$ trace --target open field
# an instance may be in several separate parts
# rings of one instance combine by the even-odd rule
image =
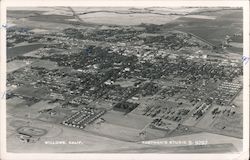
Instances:
[[[243,138],[243,121],[242,114],[236,114],[236,115],[232,117],[228,117],[224,115],[216,120],[213,125],[212,128],[213,131],[215,131],[215,133],[231,136],[239,138]]]
[[[36,13],[46,15],[51,14],[66,15],[70,15],[73,13],[67,8],[69,7],[43,7],[35,8],[35,9],[32,7],[17,7],[19,8],[14,7],[10,7],[9,9],[8,7],[8,15],[11,17],[15,17],[19,15],[19,16],[30,15],[34,15],[34,11],[36,11]]]
[[[87,131],[94,132],[98,134],[117,139],[128,141],[138,141],[142,139],[139,134],[152,120],[152,119],[142,116],[129,113],[130,114],[125,115],[121,112],[114,111],[110,111],[101,117],[101,118],[105,121],[99,124],[96,123],[86,127],[84,130],[86,129]],[[153,138],[156,136],[154,136],[150,134],[149,133],[148,138]]]
[[[128,87],[132,87],[136,82],[136,79],[121,79],[117,80],[114,84],[116,85],[120,85],[122,87],[126,87],[124,88]]]
[[[237,108],[233,108],[229,106],[219,106],[215,105],[210,109],[204,117],[195,124],[195,127],[205,130],[209,132],[214,133],[225,135],[233,137],[242,138],[243,134],[242,133],[242,115],[238,114],[239,113],[232,114],[234,110],[237,110]],[[221,113],[217,115],[213,115],[212,112],[215,108],[219,108],[220,111],[221,109]],[[229,112],[228,114],[228,110],[231,110],[230,114]],[[225,109],[225,113],[224,111]]]
[[[188,15],[184,17],[188,18],[192,18],[203,19],[211,19],[212,20],[216,19],[216,18],[212,16],[198,15]]]
[[[114,111],[109,111],[109,112],[102,116],[102,117],[106,122],[114,124],[121,126],[129,127],[130,128],[134,128],[139,130],[144,128],[146,125],[152,121],[152,119],[147,117],[134,114],[130,113],[126,115],[123,114],[125,113]]]
[[[8,18],[8,23],[10,23],[14,26],[17,26],[21,28],[26,28],[37,33],[39,30],[42,31],[47,31],[44,33],[48,33],[57,32],[60,30],[60,31],[66,28],[69,28],[73,26],[72,22],[64,20],[63,19],[64,16],[58,15],[59,16],[51,21],[48,17],[47,19],[45,18],[41,19],[41,21],[36,21],[36,18],[30,18],[33,17],[40,17],[37,15],[32,15],[34,16],[28,17],[30,16],[28,16],[24,18],[16,19]],[[33,14],[35,14],[38,12],[36,11],[29,11]],[[58,20],[57,20],[58,17],[60,17],[62,18]],[[19,14],[22,16],[22,13]],[[13,52],[11,49],[10,52]],[[25,20],[25,24],[24,22]],[[30,48],[32,48],[31,46]],[[21,49],[23,49],[22,47]],[[31,49],[30,50],[31,52]]]
[[[179,125],[175,130],[170,133],[171,134],[166,135],[166,137],[172,137],[184,135],[189,135],[197,133],[200,133],[204,130],[202,129],[201,129],[194,127],[182,125]]]
[[[120,25],[138,25],[142,23],[147,23],[147,24],[151,23],[156,24],[164,24],[169,22],[177,18],[176,16],[151,14],[151,13],[145,14],[147,15],[146,17],[144,13],[140,14],[140,13],[127,14],[123,14],[111,13],[100,12],[96,13],[92,13],[83,15],[80,15],[80,18],[86,22],[91,23],[103,24]],[[123,21],[119,20],[122,19],[123,19]]]
[[[235,104],[236,105],[236,109],[241,113],[243,113],[243,89],[236,97],[232,102],[232,104]]]
[[[82,106],[73,107],[71,108],[70,106],[64,107],[62,107],[60,103],[49,103],[47,106],[46,104],[40,107],[43,108],[40,111],[41,113],[37,119],[45,122],[59,124],[67,117],[68,117],[73,114],[77,112],[81,109]]]
[[[16,60],[12,61],[8,63],[7,64],[7,73],[10,73],[23,67],[30,65],[31,62],[32,64],[32,61],[31,60],[27,61],[19,60]]]
[[[229,52],[237,53],[241,55],[243,52],[243,48],[239,48],[234,46],[233,44],[232,47],[227,48],[226,50]]]
[[[109,122],[103,122],[105,123],[91,125],[86,127],[84,130],[91,132],[95,134],[97,134],[101,136],[108,137],[114,139],[120,140],[128,142],[133,142],[141,140],[139,136],[140,130],[132,128],[125,127],[113,124],[107,123]]]
[[[8,100],[7,101],[7,114],[15,116],[23,117],[27,117],[28,115],[27,109],[28,110],[30,109],[28,105],[25,102],[25,101],[17,97],[13,97],[15,98],[12,98]],[[37,114],[33,115],[30,116],[34,117],[32,116],[37,117]],[[35,112],[36,114],[36,109]]]
[[[197,122],[195,126],[196,127],[204,129],[206,129],[210,128],[213,124],[213,122],[214,122],[217,117],[218,116],[214,116],[212,113],[212,111],[216,108],[225,109],[225,107],[221,107],[221,106],[214,105],[214,107],[213,105],[209,111],[208,110],[205,116],[201,119],[198,121]],[[215,117],[216,117],[216,118],[212,118]]]
[[[89,105],[89,107],[100,108],[105,108],[107,110],[111,110],[113,108],[113,104],[114,103],[103,100],[100,99],[94,102],[91,102]]]
[[[38,118],[40,114],[39,111],[43,110],[44,109],[50,109],[54,108],[59,104],[48,104],[48,101],[44,101],[42,100],[38,102],[31,105],[26,102],[26,101],[21,99],[17,97],[13,97],[15,98],[8,99],[7,102],[7,113],[11,115],[24,118],[24,117],[31,118]]]
[[[167,29],[169,25],[169,28],[187,32],[189,32],[204,39],[217,46],[223,41],[227,34],[228,35],[233,35],[236,33],[240,33],[244,30],[243,29],[240,25],[236,27],[235,24],[238,23],[242,23],[242,18],[243,14],[242,10],[238,9],[239,10],[223,10],[216,12],[213,14],[205,14],[204,12],[204,16],[213,16],[213,18],[196,18],[192,15],[193,16],[183,17],[179,18],[172,22],[168,24],[167,25],[166,23]],[[231,26],[234,25],[234,27]]]
[[[20,46],[12,48],[8,48],[7,51],[7,58],[10,58],[25,54],[26,53],[40,48],[44,46],[43,44],[30,44],[28,45]]]
[[[243,48],[243,43],[233,42],[232,42],[229,44],[236,48]]]
[[[48,70],[52,70],[59,69],[61,68],[56,64],[58,63],[47,60],[38,60],[30,65],[33,67],[35,67],[44,68]]]
[[[44,96],[48,96],[47,93],[47,92],[46,88],[35,88],[31,86],[27,85],[28,86],[23,86],[13,91],[16,95],[17,94],[29,97],[35,97],[43,99],[46,97]]]

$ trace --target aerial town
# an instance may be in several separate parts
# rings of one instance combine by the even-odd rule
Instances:
[[[67,23],[63,20],[72,18],[79,19],[80,11],[72,15],[49,15],[34,11],[21,11],[9,10],[8,15],[8,20],[13,26],[7,28],[7,106],[9,128],[7,133],[9,150],[15,151],[19,143],[29,150],[46,147],[43,141],[54,139],[62,139],[79,136],[87,147],[75,147],[76,152],[102,152],[110,145],[109,152],[129,152],[132,150],[145,151],[153,146],[145,143],[156,140],[163,140],[167,141],[173,137],[189,136],[198,147],[206,140],[208,150],[222,148],[227,152],[239,151],[242,147],[228,143],[234,140],[241,143],[243,135],[242,115],[243,105],[242,99],[243,79],[243,64],[241,59],[242,49],[242,26],[224,33],[225,35],[218,34],[215,42],[207,35],[202,37],[194,31],[186,31],[193,20],[195,24],[204,23],[198,15],[204,12],[189,11],[185,14],[176,13],[168,16],[178,16],[176,21],[164,24],[156,24],[142,23],[134,25],[99,24],[83,21],[71,21]],[[225,18],[233,13],[241,15],[242,9],[218,9],[217,24],[221,17]],[[162,146],[155,149],[159,151],[174,152],[184,145],[178,146]],[[220,135],[223,142],[213,142],[203,135],[204,133],[216,140]],[[203,15],[206,22],[214,20],[207,15]],[[97,142],[99,146],[103,142],[103,148],[93,147]],[[61,148],[65,151],[72,152],[69,148]],[[120,146],[130,146],[131,150]],[[56,23],[62,28],[57,30]],[[187,148],[187,152],[196,152]],[[101,140],[104,137],[112,140]],[[48,23],[46,27],[41,24]],[[206,149],[199,151],[205,153]],[[188,14],[197,15],[192,17]],[[65,26],[59,24],[64,22]],[[60,128],[63,132],[59,133]],[[54,149],[58,152],[62,151]]]

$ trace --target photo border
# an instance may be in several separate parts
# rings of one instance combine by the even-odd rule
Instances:
[[[39,160],[50,159],[81,159],[114,160],[121,159],[119,160],[132,159],[154,160],[163,159],[184,159],[186,160],[191,159],[196,160],[205,159],[248,159],[249,155],[249,65],[250,62],[243,66],[243,152],[231,154],[228,153],[222,154],[173,154],[144,153],[134,154],[127,153],[123,154],[119,154],[115,153],[113,154],[97,153],[99,154],[91,153],[27,153],[12,153],[6,151],[6,100],[1,98],[0,102],[1,110],[0,109],[1,127],[1,140],[0,138],[1,146],[1,152],[0,157],[5,160],[6,159],[34,160],[35,159]],[[83,7],[160,7],[186,7],[190,6],[195,7],[243,7],[243,54],[249,56],[249,1],[233,1],[221,0],[217,1],[213,0],[199,1],[201,0],[189,1],[190,0],[182,1],[153,1],[155,0],[146,1],[142,0],[138,1],[121,1],[123,0],[115,1],[111,0],[107,1],[95,0],[91,1],[79,0],[44,0],[40,1],[30,0],[2,0],[0,5],[1,9],[0,13],[1,19],[1,25],[6,23],[6,13],[7,7],[56,7],[62,6]],[[0,46],[1,50],[0,59],[0,90],[2,94],[6,89],[6,31],[1,28],[1,41]]]

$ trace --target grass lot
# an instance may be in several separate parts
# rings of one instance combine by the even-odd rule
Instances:
[[[92,13],[81,15],[80,16],[81,19],[86,22],[91,23],[103,24],[118,25],[139,25],[142,23],[164,24],[169,22],[177,18],[177,16],[165,15],[160,15],[147,13],[145,17],[145,13],[139,14],[141,13],[127,14],[120,14],[109,12],[95,12],[97,13]],[[122,22],[121,20],[122,18]]]
[[[99,99],[99,100],[92,102],[89,104],[89,107],[100,108],[105,108],[107,110],[111,110],[113,107],[113,103],[114,103],[116,102],[101,100],[103,99]]]
[[[131,113],[124,116],[124,113],[119,112],[115,111],[110,111],[108,112],[101,117],[108,123],[113,124],[130,128],[133,128],[139,130],[143,129],[146,125],[152,121],[152,119],[144,116],[133,114]]]
[[[27,106],[24,100],[17,97],[13,97],[15,98],[8,99],[7,102],[7,113],[13,116],[24,117],[28,117],[28,114],[33,112],[32,111],[36,112],[35,113],[39,110],[34,109],[33,111],[28,105]],[[33,118],[37,117],[37,114],[31,114],[32,119]],[[30,112],[27,112],[28,111]]]
[[[221,134],[235,137],[239,138],[243,138],[243,118],[242,114],[236,114],[235,116],[230,118],[230,117],[223,116],[215,120],[214,124],[211,129],[219,134]],[[225,127],[223,130],[222,127]]]
[[[23,86],[13,91],[13,93],[18,94],[23,96],[32,97],[36,97],[40,99],[40,98],[42,99],[46,98],[44,97],[49,95],[47,95],[48,93],[46,89],[47,88],[33,88],[32,86],[26,85],[27,86]]]
[[[10,73],[23,67],[30,65],[31,62],[32,64],[32,60],[29,60],[28,64],[26,61],[20,60],[14,60],[12,61],[7,63],[7,73]]]
[[[8,48],[7,51],[7,58],[10,58],[22,55],[26,53],[40,48],[44,46],[43,44],[28,44],[30,45],[19,46],[11,48]]]
[[[236,105],[236,109],[239,113],[243,113],[243,90],[240,91],[240,92],[233,101],[233,102],[231,103]]]
[[[50,70],[59,69],[60,67],[56,64],[58,63],[47,60],[39,60],[35,62],[30,66],[35,67],[44,68],[48,70]]]
[[[130,142],[139,141],[140,139],[139,135],[140,131],[141,130],[139,130],[132,128],[125,127],[113,124],[107,123],[109,122],[103,122],[105,123],[91,125],[86,127],[84,130],[91,132],[92,132],[101,136],[102,136],[119,140]]]
[[[234,47],[239,48],[243,48],[243,43],[233,42],[231,42],[230,45],[232,45]]]
[[[24,118],[24,117],[31,118],[33,119],[38,117],[40,115],[39,111],[45,109],[53,108],[56,107],[56,104],[48,104],[48,101],[44,101],[42,100],[30,106],[28,106],[26,101],[17,97],[13,97],[15,98],[8,99],[7,102],[7,113],[11,115]]]
[[[217,115],[214,119],[212,113],[213,109],[218,108],[222,111],[226,109],[228,110],[230,109],[233,111],[238,110],[235,108],[233,108],[229,106],[221,106],[215,105],[208,111],[207,111],[205,115],[195,126],[195,127],[203,129],[210,132],[225,135],[240,138],[242,138],[243,134],[242,135],[243,129],[242,118],[242,114],[236,112],[235,115],[227,116],[227,112],[224,113],[226,114],[221,114]]]
[[[198,14],[198,15],[203,16],[213,16],[214,18],[215,19],[201,18],[181,17],[178,19],[166,25],[170,28],[192,33],[206,40],[215,45],[219,45],[224,39],[227,35],[233,35],[236,33],[241,33],[243,29],[242,26],[242,21],[243,13],[241,9],[236,9],[238,10],[220,10],[216,12],[212,13],[213,12],[207,12],[202,13],[202,15]],[[181,26],[178,24],[182,24]]]

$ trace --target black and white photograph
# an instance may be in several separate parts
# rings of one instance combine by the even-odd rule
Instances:
[[[142,154],[146,153],[163,154],[237,154],[243,152],[243,103],[245,67],[249,65],[249,53],[243,53],[244,47],[243,7],[213,6],[183,6],[157,6],[147,7],[139,6],[129,7],[68,6],[6,7],[6,23],[1,25],[1,30],[6,30],[6,91],[1,94],[1,98],[6,100],[6,151],[10,153],[68,153],[72,154],[99,153]]]

